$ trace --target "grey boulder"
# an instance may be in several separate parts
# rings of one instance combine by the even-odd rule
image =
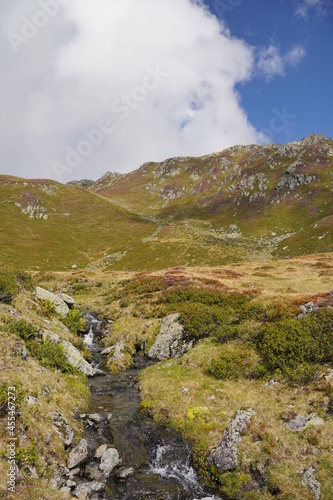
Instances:
[[[99,466],[99,468],[107,479],[115,467],[119,464],[120,460],[118,451],[114,448],[108,448],[103,454],[101,458],[101,462]]]
[[[236,417],[229,425],[223,434],[222,439],[218,447],[209,455],[208,460],[209,463],[217,468],[220,474],[229,471],[236,469],[238,462],[238,445],[241,439],[241,432],[245,431],[254,413],[252,409],[247,410],[241,410],[236,413]]]
[[[35,291],[35,295],[38,300],[50,301],[55,307],[56,311],[60,316],[64,317],[68,314],[69,310],[69,309],[67,305],[61,297],[51,292],[40,287],[36,287]]]
[[[192,348],[194,344],[193,340],[188,341],[184,339],[184,328],[179,321],[180,315],[176,313],[168,316],[164,319],[159,333],[154,344],[150,349],[148,353],[148,357],[160,360],[180,357]]]
[[[319,482],[315,477],[316,471],[311,465],[310,468],[304,473],[302,481],[302,484],[309,487],[312,491],[314,494],[316,500],[319,500],[321,496],[321,486]]]
[[[86,440],[82,439],[75,448],[72,449],[69,455],[68,461],[67,465],[68,469],[72,469],[76,467],[76,466],[85,462],[88,457],[88,445]]]
[[[105,489],[105,484],[101,482],[93,481],[94,482],[82,483],[76,487],[78,488],[74,490],[73,494],[76,498],[83,499],[89,498],[92,494],[102,491]]]

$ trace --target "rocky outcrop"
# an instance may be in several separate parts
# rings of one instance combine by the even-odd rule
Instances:
[[[299,306],[299,308],[301,312],[298,316],[298,318],[306,317],[307,316],[313,312],[315,308],[315,306],[314,302],[311,301],[307,303]]]
[[[93,368],[91,364],[90,364],[85,360],[80,352],[74,345],[67,341],[62,340],[62,344],[64,347],[64,351],[68,362],[75,368],[82,373],[90,377],[91,377],[97,374],[96,369]]]
[[[310,417],[305,417],[300,414],[299,414],[294,418],[289,421],[290,422],[285,423],[285,425],[288,429],[293,431],[298,432],[302,431],[309,426],[320,426],[324,425],[324,421],[320,418],[315,415],[316,414],[311,414]]]
[[[60,293],[60,297],[70,309],[71,308],[74,306],[75,302],[74,298],[64,293]]]
[[[94,482],[84,483],[79,484],[73,493],[74,497],[81,499],[84,499],[89,498],[95,493],[103,491],[105,487],[105,484],[101,482],[93,481]]]
[[[118,451],[114,448],[110,448],[105,451],[101,457],[101,462],[99,466],[99,468],[107,479],[115,467],[119,464],[120,460]]]
[[[302,484],[310,488],[314,494],[316,500],[320,500],[321,494],[321,486],[319,482],[315,477],[316,471],[311,465],[310,468],[304,473],[302,481]]]
[[[35,291],[35,295],[38,300],[46,301],[50,301],[55,307],[56,311],[60,316],[64,317],[68,314],[69,310],[68,306],[67,305],[61,297],[51,292],[40,287],[36,287]]]
[[[56,334],[48,330],[45,329],[41,331],[42,339],[50,341],[57,344],[61,343],[64,349],[64,353],[68,362],[76,369],[87,376],[90,377],[98,375],[104,375],[103,371],[92,367],[83,357],[80,351],[71,343],[67,341],[63,340]]]
[[[74,436],[74,432],[63,415],[60,412],[56,411],[53,416],[53,419],[52,424],[58,435],[64,440],[65,446],[70,446],[72,443]]]
[[[92,186],[93,184],[94,186],[95,181],[88,179],[84,179],[80,180],[76,180],[68,182],[67,185],[75,187],[83,188],[87,188]]]
[[[82,439],[75,448],[72,449],[69,455],[69,456],[67,464],[68,469],[73,469],[87,460],[88,456],[88,444],[86,440]]]
[[[306,174],[295,173],[295,174],[291,176],[287,175],[282,177],[280,181],[276,187],[277,191],[283,188],[286,188],[290,190],[294,190],[296,188],[305,184],[309,184],[313,181],[317,179],[315,178],[317,177]]]
[[[148,352],[148,357],[160,360],[174,358],[178,358],[190,350],[194,344],[194,340],[186,340],[184,337],[184,327],[179,323],[180,314],[171,314],[164,319],[159,333],[154,344]]]
[[[209,464],[215,466],[218,470],[220,474],[229,471],[236,469],[238,462],[238,445],[241,439],[241,432],[245,431],[254,413],[252,409],[247,410],[242,410],[238,411],[234,420],[229,425],[223,434],[222,439],[218,447],[209,455],[208,460]]]

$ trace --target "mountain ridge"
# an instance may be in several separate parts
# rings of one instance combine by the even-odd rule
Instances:
[[[0,241],[2,252],[8,261],[17,264],[15,246],[22,244],[25,249],[20,258],[25,267],[67,269],[74,265],[120,270],[157,269],[176,266],[218,265],[247,260],[281,258],[333,251],[333,209],[331,201],[333,190],[333,140],[320,135],[312,135],[300,141],[281,145],[260,145],[235,146],[221,152],[199,157],[176,157],[159,163],[149,162],[128,174],[108,173],[95,182],[89,180],[75,181],[66,185],[44,179],[28,180],[10,176],[0,176],[0,212],[1,220]],[[63,251],[66,246],[72,249],[68,252]]]

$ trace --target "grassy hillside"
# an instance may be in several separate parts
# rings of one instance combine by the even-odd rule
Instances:
[[[81,267],[100,259],[106,259],[110,262],[115,261],[124,252],[133,246],[139,245],[143,238],[148,237],[158,227],[155,223],[127,211],[91,193],[47,180],[35,180],[27,181],[22,179],[4,176],[0,176],[0,237],[1,261],[14,266],[27,269],[47,269],[60,270],[69,269],[74,265]]]
[[[276,498],[291,500],[313,500],[311,489],[302,484],[303,473],[312,465],[320,482],[323,499],[332,499],[332,450],[333,442],[332,400],[332,343],[330,339],[333,299],[331,291],[333,262],[333,254],[317,254],[296,259],[237,264],[221,267],[174,268],[153,273],[103,272],[37,273],[35,278],[41,285],[56,290],[65,287],[83,308],[89,307],[113,321],[102,341],[106,348],[119,342],[126,346],[120,359],[113,362],[110,355],[108,365],[111,371],[128,368],[137,349],[147,352],[154,342],[160,327],[160,319],[170,313],[179,312],[188,335],[194,335],[199,342],[185,356],[160,362],[141,372],[139,381],[143,400],[140,408],[159,422],[174,428],[193,443],[195,462],[208,484],[213,484],[221,493],[234,500],[272,500]],[[233,471],[220,475],[208,465],[207,457],[238,410],[252,408],[256,412],[239,446],[239,466]],[[285,425],[299,413],[307,417],[314,414],[319,422],[299,432],[290,431]],[[319,310],[308,318],[296,319],[300,312],[299,306],[312,300]],[[323,340],[325,344],[323,352],[317,344]],[[233,318],[229,325],[228,314]]]
[[[301,141],[280,146],[271,144],[264,146],[238,146],[200,158],[173,158],[161,163],[147,163],[134,172],[124,175],[110,173],[88,188],[137,212],[156,218],[167,233],[173,233],[175,223],[186,234],[191,233],[222,246],[227,246],[256,253],[280,256],[300,255],[315,252],[323,252],[332,250],[332,231],[333,149],[333,140],[320,135],[312,135]],[[161,231],[156,240],[167,240]]]
[[[65,186],[52,181],[40,180],[29,181],[0,175],[0,243],[3,260],[12,265],[33,269],[67,270],[73,266],[121,270],[156,270],[176,266],[222,265],[234,262],[296,256],[319,252],[330,252],[333,247],[333,208],[332,204],[333,176],[333,140],[318,135],[288,145],[238,146],[200,158],[174,158],[161,163],[147,163],[135,171],[125,175],[109,173],[93,184],[89,181],[75,182]]]

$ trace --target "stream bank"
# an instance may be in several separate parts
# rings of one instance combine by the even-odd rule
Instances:
[[[107,373],[103,376],[92,379],[90,385],[91,397],[87,414],[80,416],[85,426],[84,438],[87,442],[88,450],[88,460],[78,474],[79,481],[103,481],[99,468],[100,458],[94,457],[96,450],[103,444],[117,449],[121,462],[110,472],[104,492],[96,492],[89,496],[95,500],[102,499],[137,500],[145,499],[170,500],[212,500],[220,498],[210,493],[201,485],[199,477],[192,465],[192,452],[190,444],[186,442],[174,431],[159,425],[151,418],[141,414],[139,408],[141,399],[137,383],[139,371],[151,365],[151,361],[137,354],[134,358],[134,364],[129,370],[115,374]],[[103,369],[102,347],[94,341],[94,332],[98,327],[98,323],[93,316],[88,316],[91,328],[85,339],[92,353],[92,365]]]

